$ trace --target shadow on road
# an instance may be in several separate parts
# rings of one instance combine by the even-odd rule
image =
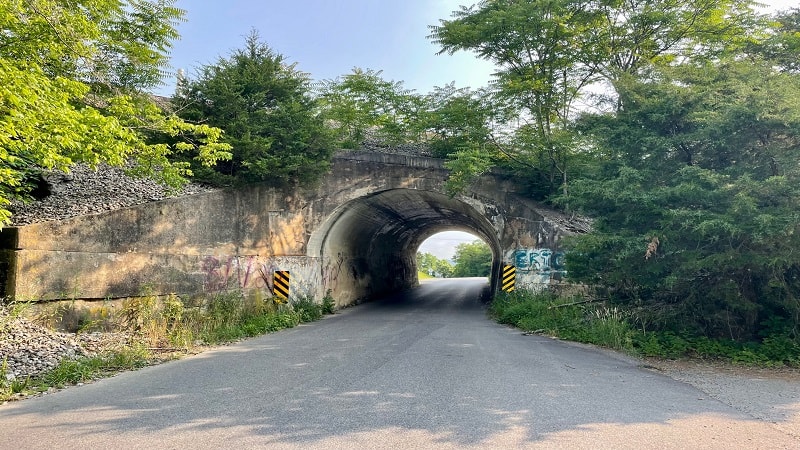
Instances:
[[[740,413],[688,385],[638,368],[636,363],[585,347],[567,344],[542,337],[528,337],[489,321],[478,295],[485,286],[478,280],[424,283],[419,289],[353,308],[321,322],[219,348],[194,357],[125,374],[90,385],[0,408],[0,449],[26,442],[21,448],[70,447],[213,447],[326,448],[475,447],[518,448],[531,446],[627,448],[696,446],[719,448],[752,445],[767,448],[800,445],[800,441],[768,424]],[[791,410],[790,419],[800,421],[800,399],[790,399],[773,407]]]

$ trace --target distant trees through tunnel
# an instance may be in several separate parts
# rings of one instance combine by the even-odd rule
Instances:
[[[429,278],[477,277],[490,277],[492,268],[493,256],[490,246],[476,235],[461,231],[446,231],[435,234],[424,241],[417,250],[416,261],[420,279]]]

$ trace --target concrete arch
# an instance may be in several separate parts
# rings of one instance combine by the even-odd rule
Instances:
[[[269,294],[273,271],[291,271],[292,279],[291,297],[312,296],[319,299],[330,289],[340,307],[392,290],[416,285],[415,251],[426,238],[442,230],[458,229],[474,233],[489,243],[494,255],[492,282],[496,287],[500,264],[516,264],[518,284],[541,286],[561,277],[559,241],[562,235],[581,231],[581,224],[516,193],[515,178],[501,174],[487,174],[474,182],[466,193],[451,198],[443,189],[448,173],[441,160],[383,153],[347,152],[336,156],[331,171],[316,187],[279,190],[257,184],[171,199],[62,220],[0,230],[0,287],[3,294],[21,300],[102,299],[140,296],[144,287],[154,294],[204,295],[227,290]]]
[[[320,257],[324,261],[333,261],[346,268],[339,276],[348,279],[336,293],[341,298],[362,299],[388,291],[407,288],[417,284],[416,251],[420,244],[431,235],[444,230],[457,229],[473,233],[488,243],[493,252],[492,281],[496,280],[502,257],[500,243],[492,223],[472,206],[459,199],[434,191],[398,188],[383,190],[351,200],[335,210],[309,238],[308,257]]]

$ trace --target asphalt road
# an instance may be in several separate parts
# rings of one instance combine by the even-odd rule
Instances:
[[[223,448],[276,448],[299,449],[364,448],[721,448],[800,448],[800,441],[774,424],[756,419],[708,397],[696,388],[639,367],[636,362],[611,353],[536,336],[529,336],[489,321],[478,298],[486,283],[478,279],[426,282],[420,288],[379,301],[351,308],[322,321],[210,351],[178,361],[123,374],[88,385],[0,407],[0,449]]]

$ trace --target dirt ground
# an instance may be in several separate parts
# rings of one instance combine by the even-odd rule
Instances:
[[[800,369],[786,368],[756,368],[715,361],[687,360],[667,360],[647,359],[642,361],[642,367],[652,370],[696,387],[710,398],[718,400],[756,419],[772,423],[776,428],[800,439]]]

